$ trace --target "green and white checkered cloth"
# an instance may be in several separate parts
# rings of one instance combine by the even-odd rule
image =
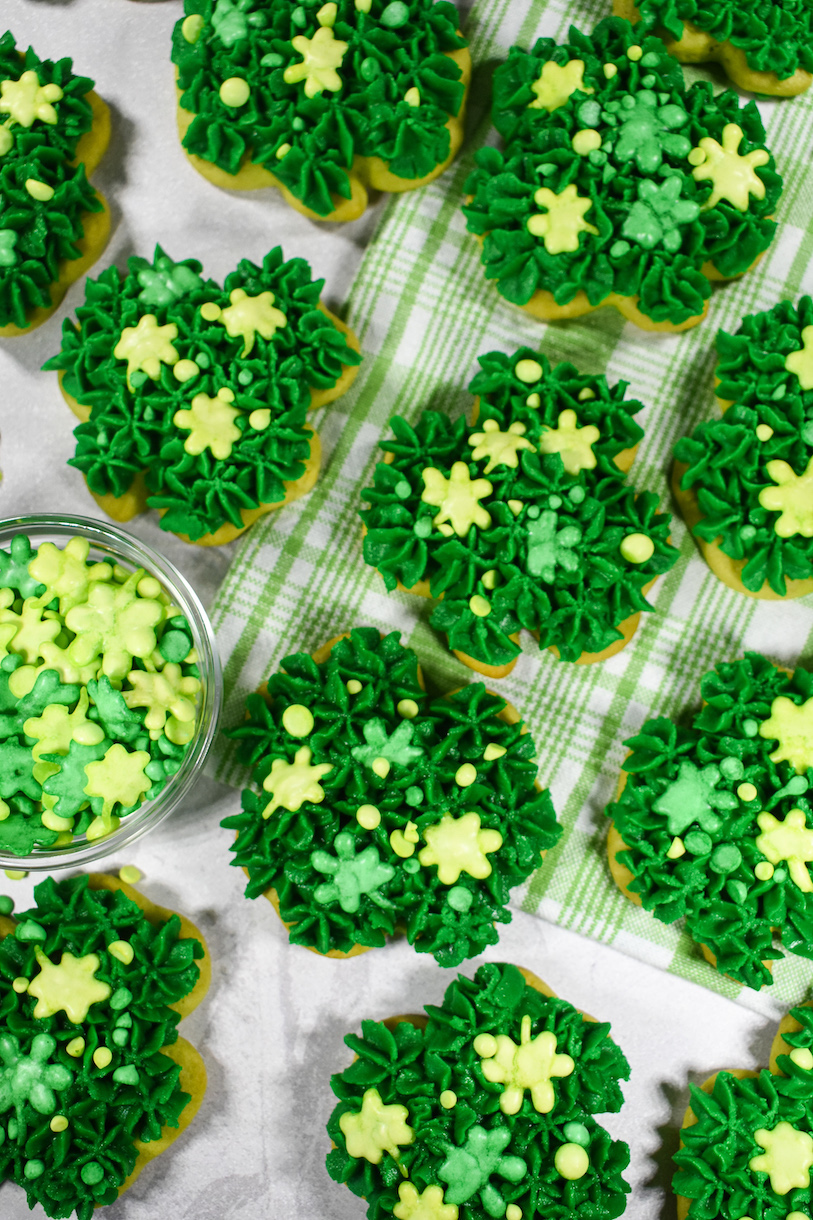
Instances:
[[[546,327],[504,301],[482,274],[479,245],[467,231],[460,205],[474,150],[488,137],[489,71],[514,42],[529,46],[541,34],[563,41],[572,22],[587,31],[610,10],[609,0],[478,0],[467,24],[475,68],[470,107],[476,132],[453,167],[431,187],[390,199],[347,302],[347,319],[361,339],[364,361],[351,392],[315,417],[326,455],[321,478],[309,497],[265,518],[248,532],[216,600],[212,616],[226,665],[226,725],[240,720],[244,698],[291,652],[311,649],[356,624],[397,631],[416,650],[431,680],[446,691],[473,679],[428,625],[431,602],[404,593],[386,594],[381,578],[361,559],[360,491],[369,485],[392,414],[414,419],[426,406],[459,414],[471,406],[466,387],[483,352],[530,344],[554,361],[571,360],[581,371],[626,380],[647,409],[640,421],[647,432],[631,474],[637,486],[657,490],[669,506],[668,476],[674,442],[713,412],[714,339],[718,328],[736,330],[743,316],[813,288],[808,265],[813,255],[813,96],[760,104],[772,149],[785,182],[776,240],[756,270],[714,292],[708,320],[682,336],[648,335],[608,308],[580,321]],[[606,663],[582,667],[557,661],[525,634],[518,666],[497,688],[523,714],[537,745],[541,783],[550,787],[565,833],[527,885],[514,893],[514,904],[769,1014],[803,999],[813,974],[813,964],[790,955],[776,965],[774,986],[757,995],[717,975],[678,925],[665,926],[621,896],[611,880],[606,859],[606,804],[613,799],[625,741],[651,715],[687,716],[699,705],[699,679],[716,663],[753,648],[790,667],[810,656],[813,645],[813,597],[781,604],[739,596],[712,576],[678,516],[672,531],[681,559],[650,595],[654,605],[628,647]],[[245,774],[227,749],[218,759],[218,779],[240,786]]]

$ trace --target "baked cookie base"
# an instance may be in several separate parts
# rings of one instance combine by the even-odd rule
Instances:
[[[729,41],[719,43],[708,33],[701,30],[691,22],[683,20],[684,32],[680,40],[676,40],[664,31],[658,35],[663,38],[667,51],[681,63],[692,64],[707,62],[718,62],[732,81],[740,88],[749,92],[778,97],[794,97],[807,90],[813,82],[813,75],[798,67],[790,77],[780,79],[776,73],[754,70],[748,64],[744,51]],[[642,18],[635,0],[613,0],[613,13],[635,24]]]

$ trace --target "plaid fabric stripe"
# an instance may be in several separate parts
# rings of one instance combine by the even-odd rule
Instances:
[[[226,665],[227,725],[240,719],[244,697],[292,651],[308,650],[357,623],[398,631],[418,652],[431,680],[444,690],[473,679],[428,626],[430,603],[405,594],[389,594],[361,556],[358,511],[361,489],[369,485],[391,414],[415,418],[426,406],[459,413],[470,405],[465,387],[476,369],[476,355],[496,348],[509,352],[524,342],[582,369],[630,381],[632,393],[648,406],[642,420],[646,433],[631,476],[638,487],[655,489],[669,504],[668,477],[674,441],[710,415],[716,329],[736,330],[743,315],[813,288],[813,180],[808,169],[813,140],[813,97],[759,104],[785,185],[776,240],[757,269],[738,282],[715,290],[707,322],[682,336],[649,335],[625,323],[615,310],[603,310],[582,321],[547,327],[506,304],[482,275],[477,242],[467,234],[460,204],[474,149],[488,137],[489,69],[514,41],[527,44],[541,34],[563,39],[571,22],[587,30],[610,9],[604,0],[537,0],[526,6],[507,0],[478,0],[467,23],[475,66],[469,147],[444,177],[426,189],[391,199],[364,258],[348,304],[347,318],[361,339],[365,359],[352,392],[314,418],[326,453],[322,475],[312,495],[261,521],[247,534],[217,598],[212,615]],[[560,663],[525,636],[519,665],[498,689],[522,711],[538,747],[541,783],[550,786],[565,834],[544,865],[515,896],[515,904],[769,1014],[800,1000],[808,989],[810,965],[790,955],[776,966],[774,987],[758,995],[716,975],[678,926],[666,927],[622,897],[611,882],[606,861],[604,807],[613,797],[627,738],[651,715],[687,716],[698,705],[700,677],[715,664],[752,648],[790,666],[809,655],[813,644],[813,598],[780,605],[739,596],[712,577],[678,517],[672,530],[682,558],[651,595],[656,612],[644,616],[632,643],[610,662],[588,667]],[[246,778],[229,748],[221,750],[217,778],[237,786]]]

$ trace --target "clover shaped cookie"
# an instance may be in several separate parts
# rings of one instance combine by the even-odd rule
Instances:
[[[773,939],[790,951],[813,960],[813,880],[807,867],[813,860],[813,774],[813,676],[798,668],[792,675],[754,652],[739,661],[721,664],[701,681],[703,708],[686,728],[662,717],[647,721],[627,744],[632,752],[625,761],[616,802],[606,809],[613,821],[607,846],[611,873],[624,894],[666,924],[685,918],[686,929],[713,966],[740,983],[756,989],[771,982],[770,962],[783,956]]]
[[[678,555],[668,542],[670,516],[657,514],[657,495],[637,492],[624,481],[643,433],[632,418],[643,404],[624,400],[625,382],[610,386],[603,376],[582,376],[569,363],[551,367],[545,357],[524,348],[510,356],[495,351],[479,359],[481,369],[468,388],[478,396],[471,423],[426,410],[414,425],[397,416],[391,421],[395,437],[382,443],[388,458],[376,467],[374,486],[361,494],[372,506],[360,513],[365,523],[364,558],[378,569],[390,591],[398,585],[421,595],[441,598],[430,619],[462,662],[491,677],[503,677],[512,670],[520,653],[519,633],[524,627],[566,661],[602,661],[623,647],[635,632],[640,612],[651,608],[643,595],[658,575],[672,567]]]
[[[701,425],[676,445],[672,488],[682,512],[714,574],[735,590],[759,598],[793,598],[813,591],[813,300],[804,296],[796,307],[786,300],[766,312],[747,316],[736,335],[718,332],[717,402],[724,416]]]
[[[400,1016],[380,1022],[362,1021],[362,1036],[350,1035],[344,1039],[357,1058],[347,1070],[332,1077],[331,1086],[339,1099],[327,1127],[335,1146],[326,1159],[329,1175],[366,1200],[370,1220],[486,1220],[581,1216],[610,1220],[623,1214],[629,1187],[621,1175],[630,1158],[627,1144],[614,1140],[595,1122],[594,1113],[620,1111],[623,1099],[618,1082],[629,1078],[629,1066],[605,1024],[599,1024],[553,994],[545,984],[528,971],[506,964],[489,963],[480,968],[472,981],[461,974],[447,989],[441,1006],[427,1005],[426,1015]]]
[[[176,1024],[197,1006],[208,988],[211,968],[203,937],[187,919],[154,904],[117,878],[105,875],[83,875],[59,882],[49,878],[35,888],[35,906],[11,920],[12,900],[0,897],[0,1095],[0,1180],[14,1181],[26,1191],[29,1208],[39,1203],[47,1216],[91,1220],[96,1207],[114,1202],[150,1160],[162,1153],[192,1121],[206,1089],[206,1069],[196,1049],[177,1035]]]
[[[77,309],[78,325],[64,321],[62,350],[44,366],[59,371],[64,396],[82,423],[75,431],[77,449],[69,464],[81,471],[96,502],[113,519],[123,522],[151,507],[160,511],[162,528],[203,546],[229,542],[261,516],[312,489],[322,460],[318,435],[306,422],[307,411],[339,398],[354,380],[360,359],[356,337],[319,302],[322,281],[312,281],[309,265],[302,259],[285,260],[278,246],[266,256],[261,267],[243,259],[222,286],[200,277],[201,265],[192,259],[176,263],[157,246],[154,259],[130,258],[126,278],[112,266],[96,280],[87,279],[85,304]]]
[[[673,1180],[679,1220],[698,1220],[713,1215],[721,1217],[759,1216],[766,1220],[807,1220],[810,1207],[810,1170],[813,1165],[813,1009],[807,1004],[791,1010],[781,1021],[771,1049],[769,1069],[718,1071],[700,1087],[690,1084],[691,1104],[684,1117],[680,1149],[674,1157],[678,1170]]]
[[[420,0],[185,0],[185,17],[174,27],[172,59],[176,66],[180,102],[179,128],[185,150],[195,168],[216,185],[238,189],[277,186],[294,209],[316,219],[343,221],[358,218],[368,205],[368,189],[403,192],[429,183],[447,168],[461,144],[471,59],[458,29],[458,13],[451,3]]]
[[[0,338],[27,333],[44,322],[60,304],[69,286],[91,267],[103,250],[109,235],[110,217],[106,202],[87,180],[103,156],[110,138],[110,115],[106,105],[93,90],[93,81],[73,74],[71,59],[41,60],[30,47],[24,55],[17,47],[10,31],[0,37],[0,275]]]
[[[613,0],[613,12],[654,32],[664,39],[668,51],[683,63],[718,62],[738,87],[751,92],[783,97],[794,96],[808,89],[813,79],[813,0],[719,0],[713,4],[704,4],[699,0]]]
[[[713,281],[743,274],[769,246],[777,226],[771,218],[783,187],[765,143],[765,132],[754,102],[742,108],[733,90],[714,95],[711,84],[698,80],[687,91],[681,69],[655,37],[637,38],[629,22],[609,17],[589,37],[571,26],[569,43],[560,47],[549,39],[539,39],[530,53],[515,46],[494,75],[493,122],[506,143],[504,149],[481,148],[466,187],[471,199],[464,207],[469,229],[483,240],[482,263],[504,298],[544,320],[575,318],[605,305],[614,305],[625,317],[648,330],[680,331],[696,325],[705,315]]]
[[[288,928],[292,942],[341,958],[379,945],[401,928],[419,952],[431,952],[442,966],[454,966],[498,940],[494,922],[511,922],[506,906],[511,888],[528,877],[561,834],[548,792],[535,783],[534,745],[514,708],[476,683],[440,699],[429,700],[415,654],[400,644],[396,632],[383,638],[374,629],[358,628],[313,655],[301,653],[285,658],[282,671],[270,677],[265,694],[248,696],[248,721],[228,734],[242,743],[241,755],[251,766],[255,788],[243,791],[242,812],[221,824],[237,831],[233,863],[246,869],[248,897],[268,896]]]

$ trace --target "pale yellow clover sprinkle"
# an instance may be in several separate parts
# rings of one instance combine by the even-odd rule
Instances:
[[[578,418],[575,410],[567,409],[559,413],[556,430],[546,425],[539,440],[539,452],[543,454],[560,453],[566,473],[576,476],[580,471],[594,469],[597,463],[592,447],[600,438],[600,431],[595,425],[578,426]]]
[[[300,34],[291,39],[294,50],[303,57],[302,63],[291,65],[284,71],[284,81],[290,85],[305,81],[304,91],[307,98],[313,98],[324,91],[335,92],[341,89],[343,83],[338,71],[350,44],[335,38],[332,28],[321,26],[311,40]]]
[[[593,129],[584,129],[577,132],[573,137],[571,141],[573,150],[580,156],[587,156],[590,152],[595,151],[601,148],[602,138],[599,132]]]
[[[813,862],[813,831],[807,827],[804,811],[795,808],[786,815],[784,822],[779,822],[771,813],[761,812],[756,820],[762,832],[755,840],[756,846],[773,866],[787,861],[791,881],[804,893],[813,893],[813,882],[806,867],[807,863]]]
[[[303,705],[295,704],[287,707],[283,713],[282,724],[289,735],[299,738],[308,736],[314,728],[314,718],[309,709]]]
[[[421,501],[442,510],[433,518],[433,524],[439,527],[442,523],[449,521],[454,531],[461,537],[465,536],[472,525],[482,529],[489,528],[492,516],[479,504],[479,500],[493,492],[491,481],[482,478],[471,480],[468,467],[463,461],[454,462],[448,481],[438,469],[430,467],[423,470],[422,475],[425,488],[421,496]]]
[[[813,325],[805,327],[801,332],[802,348],[789,354],[786,358],[785,365],[786,370],[796,375],[799,381],[801,389],[806,390],[813,389]]]
[[[296,752],[293,764],[281,759],[275,759],[272,764],[272,769],[263,782],[263,789],[273,797],[263,810],[262,817],[267,820],[277,808],[282,807],[292,812],[297,811],[305,801],[320,803],[324,800],[324,791],[319,782],[321,778],[332,770],[332,765],[328,764],[311,765],[312,752],[309,747],[303,746]]]
[[[512,423],[507,432],[502,432],[496,420],[487,418],[483,425],[483,431],[471,434],[467,443],[475,449],[472,456],[475,461],[489,459],[484,471],[488,475],[496,466],[518,467],[518,453],[522,450],[536,451],[534,445],[523,435],[526,430],[525,425],[520,422]]]
[[[642,533],[634,533],[624,537],[620,543],[619,550],[622,558],[631,563],[640,564],[648,561],[654,553],[654,543],[650,537]]]
[[[194,722],[196,713],[195,697],[201,688],[200,680],[190,675],[185,677],[179,664],[171,662],[166,664],[161,672],[152,672],[133,670],[127,676],[132,689],[121,692],[128,708],[146,708],[145,725],[153,740],[157,740],[166,724],[168,712],[179,722]]]
[[[763,488],[759,494],[759,504],[770,511],[778,511],[782,514],[774,523],[774,531],[780,538],[788,538],[798,534],[804,537],[813,537],[813,456],[803,474],[797,475],[786,461],[774,460],[767,463],[766,468],[767,474],[778,486]]]
[[[253,349],[257,333],[267,340],[272,339],[277,329],[287,326],[287,316],[274,306],[274,293],[267,291],[251,298],[243,288],[236,288],[230,294],[230,305],[222,310],[212,301],[201,307],[202,316],[207,320],[220,322],[232,338],[242,337],[244,341],[243,358],[249,355]]]
[[[566,252],[576,252],[579,248],[579,233],[586,232],[598,236],[599,230],[584,220],[585,213],[593,207],[592,200],[578,195],[576,184],[571,183],[558,195],[546,187],[539,188],[533,197],[538,206],[548,208],[546,213],[529,216],[526,229],[534,236],[543,238],[546,251],[553,255]]]
[[[709,181],[713,184],[712,194],[703,206],[704,210],[713,207],[723,199],[742,212],[748,211],[751,196],[760,201],[765,197],[765,183],[754,173],[757,167],[766,165],[771,158],[765,149],[757,149],[743,156],[739,156],[738,149],[745,134],[737,124],[729,123],[724,127],[722,146],[712,137],[703,137],[689,155],[688,160],[693,166],[692,175],[696,182]]]
[[[481,1034],[473,1042],[475,1053],[480,1056],[483,1075],[490,1082],[504,1085],[499,1104],[504,1114],[517,1114],[521,1108],[525,1090],[530,1090],[532,1103],[537,1112],[547,1114],[553,1110],[555,1101],[552,1079],[571,1075],[576,1065],[569,1055],[556,1053],[556,1035],[546,1030],[531,1040],[531,1017],[525,1014],[522,1019],[519,1046],[507,1035]]]
[[[794,1048],[789,1052],[789,1057],[794,1064],[806,1071],[813,1069],[813,1054],[809,1048],[803,1048]]]
[[[445,1202],[443,1190],[439,1185],[431,1184],[420,1194],[412,1182],[402,1182],[399,1186],[399,1201],[394,1205],[392,1214],[398,1220],[458,1220],[459,1212],[457,1205]]]
[[[766,1151],[751,1159],[748,1167],[753,1171],[769,1174],[772,1190],[779,1195],[786,1195],[792,1189],[808,1188],[810,1181],[809,1171],[813,1163],[813,1140],[806,1132],[798,1130],[784,1120],[770,1130],[760,1129],[754,1133],[754,1141]]]
[[[199,393],[192,399],[191,408],[178,410],[173,417],[173,424],[181,430],[189,430],[190,434],[184,441],[184,450],[191,455],[198,455],[208,448],[216,459],[224,460],[230,456],[233,444],[243,435],[234,420],[242,413],[232,405],[234,396],[230,389],[222,387],[214,399],[203,393]]]
[[[35,956],[41,972],[29,984],[28,993],[39,1000],[32,1015],[37,1020],[52,1016],[63,1009],[71,1023],[79,1024],[86,1020],[90,1007],[109,998],[111,990],[108,984],[95,978],[95,971],[99,969],[100,961],[96,955],[92,954],[77,958],[69,952],[63,952],[59,966],[52,963],[39,947],[35,945]]]
[[[36,743],[32,749],[34,759],[39,760],[43,754],[60,754],[67,755],[76,730],[80,730],[80,736],[87,736],[82,731],[83,726],[90,731],[90,736],[96,740],[80,742],[83,744],[97,744],[103,740],[104,732],[100,725],[87,719],[85,714],[88,710],[89,702],[87,689],[83,688],[80,694],[79,700],[73,712],[69,712],[67,706],[60,704],[51,704],[45,707],[40,717],[30,718],[24,722],[23,729],[26,736],[34,739]]]
[[[759,725],[759,735],[767,739],[778,740],[778,748],[770,757],[773,762],[789,761],[798,774],[803,774],[813,763],[813,697],[799,706],[785,696],[778,696],[771,705],[771,717]]]
[[[63,91],[57,84],[51,83],[41,86],[36,71],[28,70],[17,81],[7,80],[0,82],[0,114],[8,115],[12,121],[29,129],[36,119],[50,125],[55,125],[58,121],[58,115],[52,103],[62,99]]]
[[[585,64],[581,59],[574,59],[561,67],[552,60],[546,62],[538,79],[532,83],[531,87],[536,97],[529,104],[529,108],[544,109],[550,113],[565,104],[577,89],[589,94],[594,92],[593,88],[585,85],[583,79]]]
[[[559,1147],[554,1157],[554,1166],[559,1174],[567,1180],[577,1180],[584,1176],[589,1167],[589,1158],[585,1149],[576,1143],[568,1143]]]
[[[497,830],[481,829],[479,813],[469,811],[456,819],[450,815],[445,815],[440,822],[426,828],[423,833],[427,846],[420,851],[418,858],[422,866],[438,865],[438,879],[445,885],[452,885],[456,883],[462,871],[477,879],[483,879],[491,874],[492,867],[486,856],[502,847],[503,837]]]
[[[346,1112],[339,1118],[339,1126],[345,1137],[348,1155],[358,1159],[363,1158],[376,1165],[380,1163],[385,1151],[397,1160],[400,1155],[400,1146],[407,1146],[414,1141],[414,1132],[407,1123],[408,1111],[406,1106],[400,1104],[384,1105],[377,1089],[371,1087],[363,1095],[361,1112]]]
[[[103,800],[102,818],[108,818],[115,804],[119,803],[126,808],[136,805],[152,785],[144,770],[151,760],[150,753],[140,750],[129,752],[118,742],[109,747],[102,759],[85,764],[84,769],[87,780],[84,790],[85,794]]]
[[[173,322],[159,327],[156,317],[149,313],[140,318],[136,327],[125,327],[113,352],[115,358],[127,361],[127,384],[132,391],[130,379],[133,373],[137,371],[143,372],[153,380],[159,379],[162,363],[172,366],[178,362],[179,354],[171,342],[178,337],[178,328]]]

